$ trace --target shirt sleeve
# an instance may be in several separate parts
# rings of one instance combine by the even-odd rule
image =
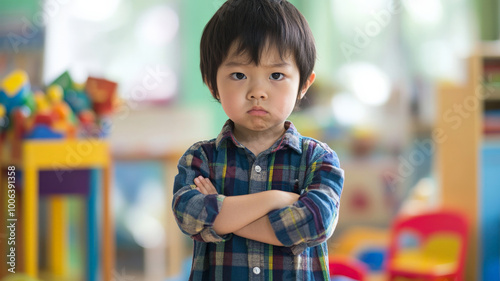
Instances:
[[[313,161],[308,165],[306,172],[304,186],[305,191],[300,197],[298,201],[292,205],[278,210],[273,211],[268,214],[271,224],[277,237],[284,246],[291,247],[293,254],[298,254],[308,247],[315,246],[326,241],[333,233],[338,217],[339,205],[344,179],[344,172],[339,166],[338,158],[335,152],[328,148],[325,152],[311,160]]]
[[[176,221],[183,233],[190,235],[192,239],[202,242],[223,242],[230,238],[230,235],[219,236],[213,229],[213,224],[221,208],[225,196],[220,194],[204,195],[195,189],[194,178],[200,175],[208,179],[210,174],[207,157],[200,142],[190,148],[180,159],[178,165],[178,173],[175,178],[174,185],[174,194],[172,204],[173,211]]]

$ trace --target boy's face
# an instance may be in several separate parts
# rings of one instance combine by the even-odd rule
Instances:
[[[297,98],[301,99],[314,80],[316,74],[311,75],[298,96],[300,75],[293,56],[284,56],[282,60],[276,47],[265,48],[261,55],[259,67],[252,62],[247,54],[236,54],[237,44],[233,43],[226,58],[218,69],[217,77],[218,97],[226,114],[235,124],[235,131],[257,132],[282,133],[285,121],[293,111]]]

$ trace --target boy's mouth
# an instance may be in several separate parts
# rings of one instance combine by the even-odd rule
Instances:
[[[268,112],[264,109],[262,107],[254,106],[253,108],[246,112],[249,114],[255,116],[263,116],[267,114]]]

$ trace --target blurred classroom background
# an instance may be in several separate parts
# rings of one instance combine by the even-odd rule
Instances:
[[[15,164],[20,221],[16,232],[18,244],[15,275],[8,272],[7,242],[8,232],[3,232],[0,280],[129,280],[140,281],[187,280],[192,241],[178,230],[171,213],[172,184],[178,158],[193,142],[216,137],[227,117],[203,84],[199,69],[199,43],[203,27],[224,0],[178,0],[5,0],[0,2],[0,99],[4,108],[0,110],[2,186],[6,185],[7,166]],[[346,176],[338,226],[329,242],[330,260],[337,263],[334,270],[358,272],[369,280],[383,280],[411,269],[427,273],[421,280],[469,280],[500,281],[500,103],[500,0],[351,0],[289,0],[304,14],[312,29],[317,45],[316,81],[299,108],[290,118],[302,134],[328,143],[338,154]],[[52,138],[65,140],[79,137],[99,139],[97,147],[110,155],[86,166],[66,165],[64,179],[58,183],[64,191],[41,191],[52,188],[47,165],[30,181],[30,156],[41,155],[36,143]],[[17,88],[32,100],[31,115],[41,107],[40,93],[62,94],[65,101],[74,95],[86,100],[88,109],[69,102],[70,111],[60,110],[72,116],[72,123],[53,129],[39,125],[38,131],[18,133],[16,117],[30,119],[30,113],[15,110]],[[430,223],[417,223],[400,238],[398,231],[403,222],[430,212],[435,215]],[[440,271],[463,275],[463,279],[430,279]],[[79,126],[99,127],[99,134],[79,133]],[[61,146],[54,159],[69,159],[70,151]],[[457,222],[446,228],[448,211],[459,214]],[[30,151],[26,144],[35,142],[33,155],[21,155]],[[7,197],[5,193],[1,197],[3,213],[7,208]],[[445,236],[432,236],[432,225]],[[84,184],[82,193],[67,191]],[[103,102],[95,92],[109,94]],[[90,83],[105,87],[94,91]],[[455,226],[466,221],[463,230]]]

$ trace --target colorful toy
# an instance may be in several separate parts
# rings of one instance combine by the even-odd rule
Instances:
[[[28,76],[26,72],[21,70],[15,70],[2,80],[0,87],[0,103],[4,105],[8,116],[14,108],[18,106],[22,105],[23,101],[30,92],[30,85]]]
[[[389,273],[389,280],[396,280],[401,277],[423,280],[453,280],[461,281],[464,280],[464,267],[466,255],[468,226],[464,216],[454,211],[442,211],[438,210],[424,213],[412,216],[402,216],[396,219],[392,228],[391,240],[389,249],[387,266]],[[404,241],[412,241],[405,245]]]
[[[367,277],[367,271],[366,266],[362,263],[354,259],[337,257],[329,260],[329,266],[330,276],[332,280],[347,280],[345,279],[341,279],[338,277],[345,277],[349,278],[348,280],[359,281],[365,281]]]
[[[364,263],[371,274],[377,274],[382,270],[389,242],[389,232],[383,228],[368,227],[352,226],[343,232],[339,238],[337,238],[333,244],[331,252],[334,253],[330,256],[330,260],[346,258],[353,259]]]
[[[72,89],[73,89],[73,84],[74,84],[71,77],[67,71],[63,73],[50,84],[51,85],[60,85],[64,92],[65,91]]]
[[[110,178],[110,161],[109,144],[104,141],[89,138],[94,136],[76,132],[86,130],[90,127],[100,132],[99,125],[106,119],[93,111],[91,101],[85,90],[85,85],[78,85],[74,83],[68,73],[64,73],[46,89],[46,94],[41,91],[31,92],[27,74],[22,71],[15,71],[7,76],[0,85],[0,147],[2,154],[1,161],[5,160],[4,167],[13,161],[21,164],[16,169],[22,169],[21,193],[22,201],[22,225],[18,237],[20,244],[18,260],[24,273],[31,277],[36,278],[38,274],[39,259],[38,222],[39,210],[38,205],[41,194],[50,195],[48,202],[50,218],[47,223],[49,232],[49,242],[46,248],[48,253],[46,265],[53,276],[66,280],[68,272],[67,259],[67,231],[68,221],[65,217],[66,212],[64,195],[73,194],[76,188],[74,184],[68,184],[77,172],[65,174],[66,170],[90,170],[90,185],[84,193],[87,199],[87,264],[86,280],[113,280],[112,271],[114,264],[114,245],[111,215],[109,186]],[[42,180],[43,171],[50,170],[50,175],[57,175],[56,183],[63,186],[55,190],[48,190],[56,185]],[[0,206],[6,210],[7,192],[0,195]],[[0,270],[5,267],[5,256],[0,258]],[[95,169],[103,169],[102,178],[95,175]],[[102,227],[98,226],[99,221],[98,214],[102,214]],[[84,140],[73,140],[77,136],[85,136]],[[102,112],[111,113],[104,104]],[[102,279],[97,275],[102,271]],[[98,186],[99,178],[103,184]],[[101,228],[103,235],[98,235]],[[3,252],[5,246],[0,245]],[[0,183],[3,179],[0,173]],[[3,217],[4,225],[7,220]]]
[[[30,112],[35,112],[36,110],[36,104],[35,97],[32,91],[30,91],[28,95],[27,95],[23,98],[22,105],[27,106],[30,110]]]
[[[73,114],[71,109],[63,100],[63,89],[58,85],[50,85],[47,90],[47,99],[51,106],[51,112],[54,119],[54,123],[52,127],[53,130],[64,135],[69,138],[74,138],[76,133],[75,127],[72,120],[75,120],[72,117]]]
[[[26,132],[22,134],[21,138],[34,139],[58,139],[64,136],[61,132],[57,132],[54,127],[56,120],[56,115],[52,111],[52,107],[44,93],[40,91],[36,91],[34,94],[34,98],[36,106],[36,110],[33,115],[32,120],[31,126]],[[29,123],[23,120],[18,122]]]
[[[33,129],[25,136],[25,139],[61,139],[65,136],[64,135],[53,130],[49,127],[43,124],[39,124],[41,125],[35,125]]]
[[[81,137],[86,138],[90,137],[101,138],[106,137],[109,130],[107,126],[107,120],[113,108],[113,102],[117,87],[116,83],[105,79],[89,77],[86,84],[80,84],[74,83],[69,73],[65,72],[52,82],[46,90],[46,95],[41,91],[32,92],[27,74],[23,71],[17,69],[2,80],[0,91],[0,100],[3,109],[0,109],[0,132],[6,132],[12,128],[14,132],[5,134],[7,140],[6,144],[12,147],[3,150],[19,156],[19,144],[22,139],[72,138]]]
[[[79,114],[79,112],[86,110],[88,110],[92,108],[91,102],[89,98],[85,92],[82,90],[70,89],[66,91],[65,92],[64,99],[71,108],[75,114]]]
[[[81,111],[91,109],[92,105],[89,97],[84,90],[84,86],[74,83],[69,73],[66,71],[53,81],[50,86],[58,85],[62,88],[63,92],[63,99],[69,106],[76,115]]]
[[[86,84],[86,90],[91,100],[94,111],[99,115],[109,115],[113,110],[113,103],[115,95],[117,88],[117,83],[104,79],[92,77],[89,77]]]
[[[43,92],[37,90],[34,94],[34,99],[36,104],[36,108],[34,116],[34,121],[33,126],[37,126],[38,125],[43,124],[49,127],[51,127],[55,121],[53,116],[50,111],[50,106]]]
[[[93,111],[89,110],[83,110],[78,114],[78,118],[80,122],[83,126],[87,126],[93,124],[95,124],[96,120],[96,117]]]

